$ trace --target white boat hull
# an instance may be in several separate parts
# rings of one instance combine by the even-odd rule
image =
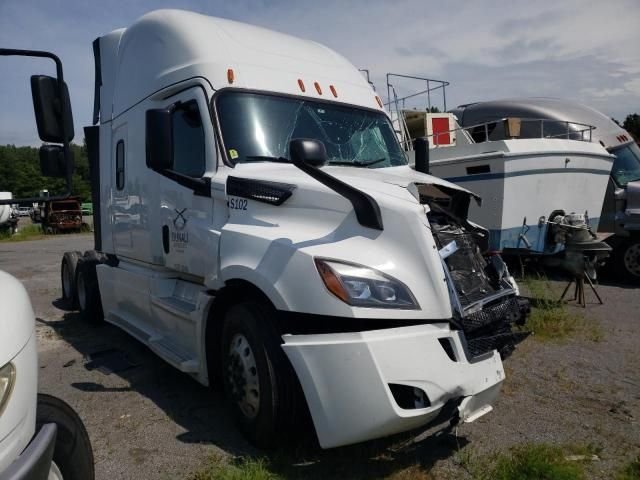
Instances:
[[[430,170],[432,174],[458,184],[480,195],[483,200],[481,206],[471,204],[469,218],[490,230],[490,248],[497,251],[524,249],[537,254],[554,254],[563,247],[547,242],[547,222],[553,211],[561,210],[567,213],[587,213],[590,225],[596,231],[611,169],[613,157],[597,144],[578,141],[553,139],[519,139],[437,148],[430,150]]]

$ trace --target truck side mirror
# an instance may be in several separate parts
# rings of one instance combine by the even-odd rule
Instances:
[[[69,149],[69,161],[66,162],[62,147],[57,145],[44,145],[39,148],[40,169],[43,176],[50,177],[66,177],[68,171],[73,171],[73,152]]]
[[[289,144],[290,158],[293,163],[304,163],[315,167],[319,167],[325,165],[327,161],[326,149],[323,142],[313,139],[292,139]]]
[[[72,141],[74,134],[74,128],[69,95],[66,83],[63,86],[63,95],[62,102],[58,96],[58,79],[49,76],[39,75],[35,75],[31,77],[31,86],[34,109],[39,137],[42,141],[56,143],[64,143],[64,132],[66,129],[67,135],[67,141]]]
[[[173,137],[171,117],[172,110],[168,109],[153,109],[146,111],[146,163],[149,168],[159,171],[168,170],[172,168],[173,164]]]
[[[429,174],[429,142],[427,138],[419,138],[421,137],[415,139],[414,143],[415,159],[415,170],[422,173]]]

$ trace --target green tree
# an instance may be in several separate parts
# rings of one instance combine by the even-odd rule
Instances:
[[[640,114],[635,113],[627,115],[623,123],[622,127],[626,130],[633,136],[636,141],[640,141]]]
[[[46,189],[52,194],[62,194],[65,190],[65,179],[44,177],[40,173],[38,149],[33,147],[17,147],[13,145],[0,146],[0,191],[7,191],[12,192],[14,198],[21,198],[38,196],[39,191]],[[91,188],[89,178],[89,167],[86,148],[72,143],[71,147],[74,157],[75,168],[73,178],[73,194],[79,196],[82,202],[91,201]]]

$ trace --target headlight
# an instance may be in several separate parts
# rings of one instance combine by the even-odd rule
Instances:
[[[419,309],[419,305],[406,285],[399,281],[377,270],[359,265],[323,259],[315,259],[316,266],[325,285],[329,291],[347,304],[360,307],[406,309]]]
[[[0,415],[1,415],[7,402],[11,394],[15,378],[15,368],[12,363],[9,363],[4,366],[0,368]]]

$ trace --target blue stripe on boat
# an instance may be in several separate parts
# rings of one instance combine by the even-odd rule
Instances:
[[[550,168],[548,169],[541,169],[517,171],[504,173],[491,173],[460,176],[458,177],[448,177],[444,179],[453,183],[460,183],[474,181],[501,179],[520,176],[544,174],[563,173],[585,173],[610,176],[610,170],[583,168]]]

